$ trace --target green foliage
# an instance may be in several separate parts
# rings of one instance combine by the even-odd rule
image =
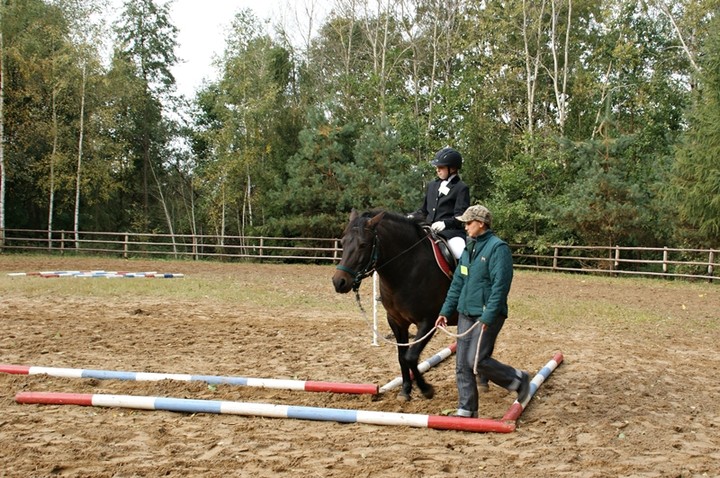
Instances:
[[[286,173],[287,183],[280,183],[268,197],[273,205],[268,211],[281,211],[288,221],[268,220],[268,226],[277,230],[279,223],[286,229],[290,224],[298,229],[291,234],[295,237],[299,231],[313,231],[310,237],[330,237],[328,233],[336,234],[338,221],[341,225],[351,209],[368,209],[380,207],[396,211],[407,211],[413,209],[417,200],[414,186],[422,183],[422,172],[413,166],[413,160],[398,149],[398,138],[387,125],[377,124],[366,125],[358,134],[352,124],[341,127],[326,119],[322,113],[318,112],[310,119],[309,127],[300,133],[302,149],[288,161]],[[326,220],[317,222],[317,217],[337,219],[328,229]],[[271,215],[274,219],[280,212]]]
[[[17,224],[29,228],[39,224],[46,228],[48,224],[49,196],[52,187],[60,214],[72,209],[73,154],[76,149],[76,122],[80,99],[74,84],[80,73],[75,64],[74,48],[69,36],[69,25],[60,8],[40,1],[27,1],[2,4],[4,114],[2,118],[4,129],[4,173],[6,181],[7,215],[6,225]]]
[[[547,139],[542,143],[538,141],[533,148],[525,148],[539,152],[534,156],[527,152],[518,153],[512,159],[492,168],[494,187],[493,195],[479,196],[480,202],[486,204],[494,214],[493,228],[503,237],[510,242],[538,247],[544,244],[551,244],[567,237],[568,230],[560,227],[555,219],[555,215],[551,205],[553,200],[563,189],[568,178],[567,163],[568,159],[566,153],[555,140]],[[534,141],[527,137],[528,142]]]
[[[218,82],[207,86],[197,97],[198,114],[196,118],[197,131],[193,132],[193,149],[197,156],[198,191],[201,197],[199,212],[208,220],[215,231],[222,233],[229,218],[238,218],[238,235],[257,226],[257,217],[264,221],[267,198],[275,185],[284,178],[285,158],[296,151],[297,113],[282,95],[287,91],[293,67],[288,51],[278,45],[263,32],[262,26],[250,10],[243,10],[236,15],[226,51],[218,63],[222,75]]]
[[[351,124],[340,125],[326,120],[322,112],[317,111],[310,117],[308,127],[299,133],[300,150],[288,160],[286,166],[287,182],[278,184],[273,192],[268,195],[273,206],[270,210],[272,216],[282,215],[291,216],[310,216],[326,214],[333,215],[342,211],[348,211],[352,206],[344,192],[345,188],[349,186],[341,180],[344,168],[352,162],[352,152],[357,136],[355,125]]]
[[[555,198],[556,220],[559,225],[575,233],[582,244],[619,245],[623,246],[654,245],[656,240],[665,238],[669,227],[656,200],[654,192],[662,172],[662,164],[653,154],[642,151],[642,134],[582,142],[568,146],[573,159],[570,166],[572,177],[564,192]]]
[[[119,220],[121,227],[135,231],[162,230],[172,230],[171,219],[164,214],[168,207],[163,187],[166,177],[166,164],[163,159],[170,142],[170,131],[174,128],[166,115],[166,102],[176,83],[169,69],[179,60],[175,55],[177,28],[170,22],[169,4],[160,4],[153,0],[126,0],[115,28],[118,40],[109,77],[116,82],[112,104],[117,119],[116,132],[125,145],[124,151],[128,159],[119,172],[120,180],[123,184],[120,197]]]
[[[385,124],[371,124],[365,126],[353,149],[353,162],[343,166],[339,174],[341,182],[348,185],[344,192],[341,202],[344,211],[349,211],[348,206],[361,209],[383,208],[395,211],[408,211],[414,208],[416,201],[416,189],[412,187],[422,182],[421,171],[415,167],[412,159],[402,152],[398,144],[398,136]]]
[[[172,23],[168,3],[158,3],[158,0],[125,0],[120,18],[116,26],[116,32],[119,40],[118,51],[124,58],[126,62],[134,67],[134,75],[142,79],[148,88],[157,93],[164,94],[174,89],[175,81],[170,69],[178,60],[175,51],[177,44],[177,28]]]
[[[347,220],[346,216],[339,214],[319,213],[308,216],[297,215],[293,216],[287,215],[282,217],[270,218],[261,226],[255,228],[256,233],[260,235],[265,235],[273,237],[294,237],[317,238],[332,238],[339,237]]]
[[[275,36],[247,9],[235,15],[223,54],[217,60],[218,80],[202,89],[186,110],[173,93],[176,34],[167,1],[124,0],[112,47],[113,55],[106,70],[91,43],[101,43],[81,29],[95,2],[25,0],[2,2],[5,152],[7,227],[45,227],[52,184],[58,228],[71,224],[79,129],[81,65],[88,67],[81,188],[81,227],[121,230],[337,236],[351,208],[383,207],[401,212],[415,209],[433,172],[427,163],[435,150],[449,144],[464,154],[463,179],[470,186],[472,201],[485,203],[495,212],[496,228],[507,240],[538,246],[556,241],[586,244],[669,245],[669,241],[717,247],[720,223],[717,156],[720,119],[717,0],[688,1],[566,0],[551,2],[430,2],[344,2],[328,16],[302,49],[288,41],[295,31]],[[170,114],[177,111],[188,122],[181,127]]]
[[[689,116],[689,128],[679,145],[672,173],[672,187],[668,194],[670,202],[677,211],[675,217],[679,238],[684,242],[704,245],[708,247],[717,247],[717,240],[720,234],[720,15],[714,21],[700,60],[702,71],[699,77],[699,84]]]

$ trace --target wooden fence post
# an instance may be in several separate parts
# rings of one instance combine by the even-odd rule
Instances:
[[[709,251],[709,262],[707,272],[708,272],[708,276],[713,276],[713,272],[714,266],[713,267],[714,261],[714,251],[710,250],[712,251]],[[712,279],[710,277],[707,281],[712,283]]]
[[[556,245],[554,248],[553,265],[552,270],[555,271],[558,265],[558,261],[559,249]]]
[[[124,244],[123,248],[124,252],[123,254],[123,258],[127,259],[128,257],[129,243],[128,245],[129,239],[129,234],[127,233],[125,233],[124,240]]]
[[[613,266],[614,269],[618,269],[620,262],[620,248],[617,244],[615,247],[615,254]]]
[[[663,262],[662,267],[663,273],[667,273],[668,269],[668,263],[667,265],[668,257],[668,249],[666,245],[663,249]]]

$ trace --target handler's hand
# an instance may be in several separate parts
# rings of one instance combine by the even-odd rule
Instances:
[[[440,328],[445,328],[447,325],[447,318],[444,316],[440,315],[437,319],[435,325],[435,327]]]

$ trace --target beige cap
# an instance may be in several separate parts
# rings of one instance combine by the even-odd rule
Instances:
[[[479,205],[473,205],[468,208],[461,216],[456,217],[457,220],[465,223],[472,221],[481,221],[490,226],[492,221],[492,217],[491,213],[485,206]]]

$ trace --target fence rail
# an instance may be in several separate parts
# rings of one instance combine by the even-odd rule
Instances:
[[[609,246],[577,246],[557,245],[549,246],[546,254],[541,254],[526,246],[513,245],[514,267],[528,269],[602,274],[611,275],[632,275],[657,276],[669,278],[704,279],[711,282],[720,279],[715,273],[720,269],[720,250],[712,249],[688,249],[664,247],[660,248]]]
[[[72,253],[117,255],[124,258],[148,256],[158,256],[196,260],[215,258],[226,260],[259,260],[263,261],[337,263],[342,253],[339,239],[248,236],[236,236],[99,232],[79,232],[20,229],[0,230],[3,241],[1,251],[47,252],[61,254]],[[581,246],[553,245],[537,250],[525,245],[512,245],[515,268],[548,271],[618,275],[637,275],[717,281],[720,277],[716,274],[720,267],[720,249],[695,249],[604,246]]]
[[[118,255],[124,258],[144,256],[159,256],[197,260],[206,258],[249,259],[293,261],[339,261],[341,251],[338,239],[247,236],[230,236],[208,235],[132,233],[104,232],[80,232],[76,235],[73,231],[54,231],[50,234],[45,230],[15,229],[5,229],[2,250],[33,251],[43,251],[62,254],[69,253],[90,253]]]

